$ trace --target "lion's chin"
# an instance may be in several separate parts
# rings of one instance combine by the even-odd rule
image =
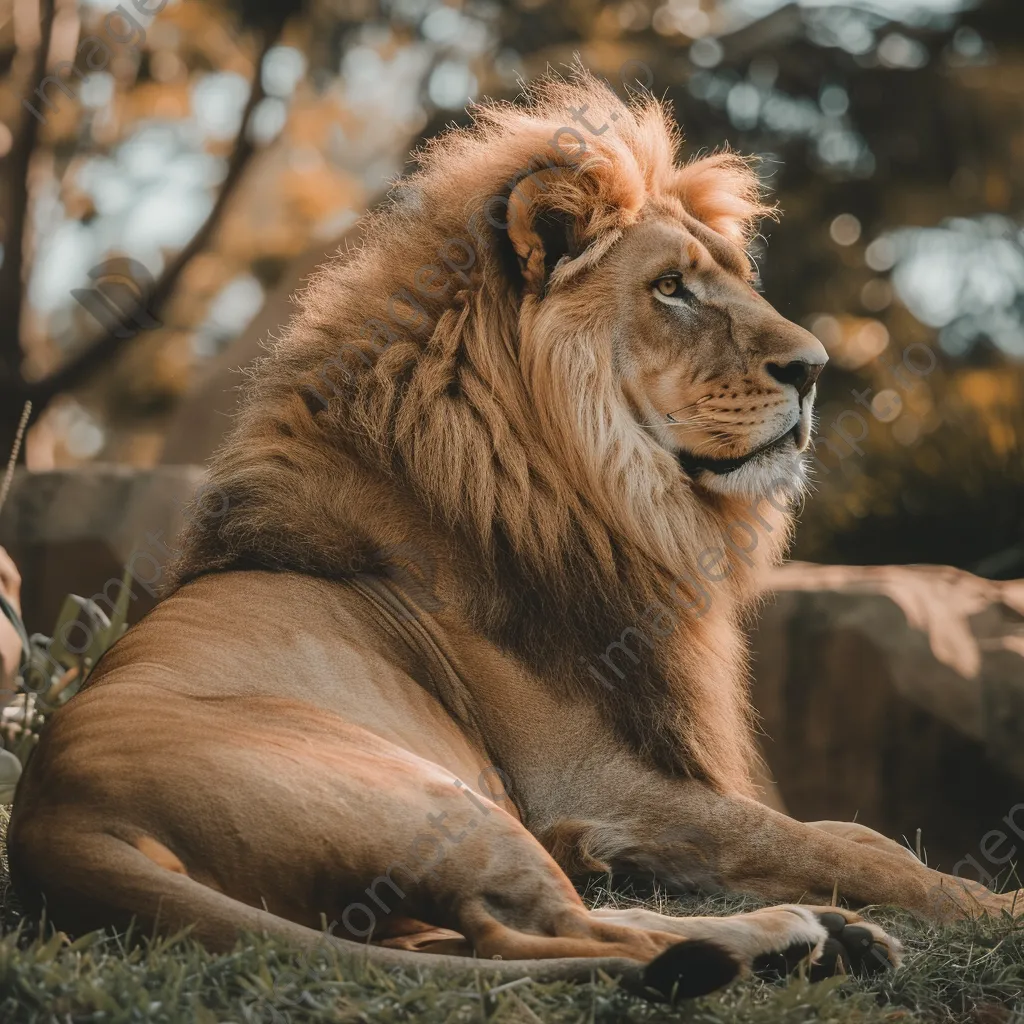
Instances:
[[[700,470],[689,474],[694,484],[703,490],[732,497],[753,499],[766,498],[775,503],[791,503],[797,500],[806,487],[806,470],[803,457],[794,440],[787,438],[787,443],[762,454],[727,472],[715,472]]]
[[[808,401],[801,410],[799,420],[789,431],[743,456],[729,459],[718,459],[699,457],[683,452],[677,453],[677,460],[685,473],[696,485],[708,491],[736,497],[770,497],[777,500],[795,501],[806,487],[806,470],[802,454],[808,446],[812,421],[812,406]]]

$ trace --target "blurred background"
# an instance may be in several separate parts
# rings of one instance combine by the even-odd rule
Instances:
[[[151,497],[129,530],[123,521],[138,479],[172,495],[216,447],[230,422],[238,373],[289,315],[288,296],[401,174],[412,148],[464,114],[474,99],[515,96],[518,82],[579,59],[621,93],[637,83],[672,101],[691,154],[724,144],[761,157],[760,171],[783,215],[757,242],[765,295],[783,314],[813,330],[832,355],[821,383],[813,494],[802,512],[794,557],[838,568],[926,562],[970,572],[790,574],[755,640],[755,693],[767,730],[766,754],[786,805],[801,817],[852,817],[900,834],[922,825],[948,861],[1024,795],[1024,592],[1024,327],[1024,13],[1019,0],[629,0],[390,0],[137,0],[0,0],[0,450],[9,450],[26,398],[34,401],[21,470],[0,534],[23,562],[29,628],[48,629],[58,593],[102,585],[110,571],[88,542],[94,534],[123,562],[166,501]],[[92,515],[97,525],[73,529],[54,507]],[[41,498],[26,478],[67,471]],[[105,499],[80,496],[81,480],[96,482]]]

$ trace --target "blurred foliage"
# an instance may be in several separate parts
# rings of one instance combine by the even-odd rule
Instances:
[[[884,423],[862,409],[869,433],[859,445],[861,456],[829,426],[855,405],[825,402],[818,434],[834,441],[833,449],[818,445],[812,475],[816,482],[815,492],[807,501],[795,556],[842,563],[953,562],[990,578],[1016,578],[1024,565],[1024,502],[1024,374],[1018,366],[940,368],[910,389],[886,388],[885,373],[876,392],[903,408],[899,417]],[[848,419],[840,427],[857,425]],[[859,430],[846,433],[855,440]]]
[[[794,3],[777,0],[462,0],[171,1],[129,35],[100,73],[81,66],[80,40],[110,32],[110,2],[57,2],[50,61],[76,60],[67,95],[54,87],[30,170],[27,299],[20,330],[25,375],[38,377],[61,363],[97,326],[70,292],[87,282],[86,271],[112,255],[132,256],[157,276],[213,205],[250,90],[261,37],[273,22],[284,30],[259,69],[263,91],[248,133],[258,148],[210,244],[187,265],[156,329],[139,334],[90,385],[56,399],[31,433],[29,459],[37,467],[111,457],[145,465],[159,459],[165,421],[203,365],[237,337],[292,260],[307,247],[339,237],[402,167],[410,146],[452,120],[465,120],[464,104],[482,95],[514,96],[518,80],[570,62],[574,53],[618,89],[638,80],[674,102],[691,152],[723,144],[762,155],[762,172],[785,216],[768,227],[760,256],[765,294],[782,312],[818,333],[834,358],[822,382],[815,493],[806,504],[795,554],[820,561],[942,561],[996,576],[1024,575],[1024,376],[1024,24],[1018,0],[858,0]],[[0,10],[0,152],[10,149],[32,90],[29,58],[41,0],[8,0]],[[12,194],[10,175],[0,175],[0,197]]]

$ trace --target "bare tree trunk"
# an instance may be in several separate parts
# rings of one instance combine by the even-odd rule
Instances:
[[[6,162],[9,181],[7,192],[7,208],[4,212],[4,256],[0,272],[0,310],[4,311],[0,324],[0,385],[6,389],[8,383],[21,381],[20,367],[22,355],[20,341],[21,308],[24,294],[23,280],[24,238],[29,201],[29,171],[38,138],[40,120],[27,108]],[[41,18],[40,39],[29,84],[42,82],[46,72],[54,15],[54,0],[41,0]],[[15,399],[12,421],[16,424],[21,405]]]
[[[115,359],[131,339],[159,324],[156,318],[172,296],[181,274],[190,261],[207,246],[215,233],[255,151],[255,146],[250,137],[253,113],[265,95],[260,73],[265,55],[278,41],[287,16],[281,12],[263,30],[260,50],[256,59],[251,90],[234,143],[226,176],[211,212],[193,237],[168,265],[153,287],[101,334],[82,347],[51,374],[38,381],[26,382],[20,372],[20,347],[16,322],[9,330],[13,335],[13,343],[6,334],[0,356],[12,357],[12,372],[0,379],[0,443],[12,433],[25,400],[33,401],[32,420],[36,420],[55,395],[80,387]],[[7,307],[0,298],[0,308],[19,308],[22,294],[20,264],[16,282],[5,276],[3,284],[13,293],[17,285],[17,302]],[[15,235],[11,232],[11,250],[20,249]],[[34,147],[36,136],[33,131],[29,143]],[[24,217],[17,227],[22,231]]]

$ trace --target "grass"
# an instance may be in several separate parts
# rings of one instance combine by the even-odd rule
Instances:
[[[72,1024],[128,1022],[314,1024],[318,1022],[452,1022],[494,1022],[498,1024],[584,1024],[681,1021],[696,1024],[759,1024],[917,1022],[971,1022],[975,1024],[1024,1024],[1024,921],[967,922],[943,929],[927,928],[898,911],[878,910],[870,916],[905,941],[905,964],[898,972],[866,981],[839,978],[813,986],[798,976],[778,985],[743,979],[710,996],[672,1007],[650,1004],[624,993],[610,980],[598,977],[588,985],[516,983],[499,988],[468,972],[459,978],[431,972],[387,973],[337,958],[324,950],[310,955],[260,936],[241,943],[229,954],[211,954],[185,936],[167,940],[133,940],[132,936],[91,934],[71,942],[59,934],[47,936],[21,918],[6,875],[6,864],[0,862],[0,1022]],[[656,896],[653,907],[664,912],[725,913],[759,905],[741,896],[679,901]],[[586,895],[592,902],[622,904],[630,896],[593,888]],[[0,833],[6,824],[5,809],[0,809]]]

